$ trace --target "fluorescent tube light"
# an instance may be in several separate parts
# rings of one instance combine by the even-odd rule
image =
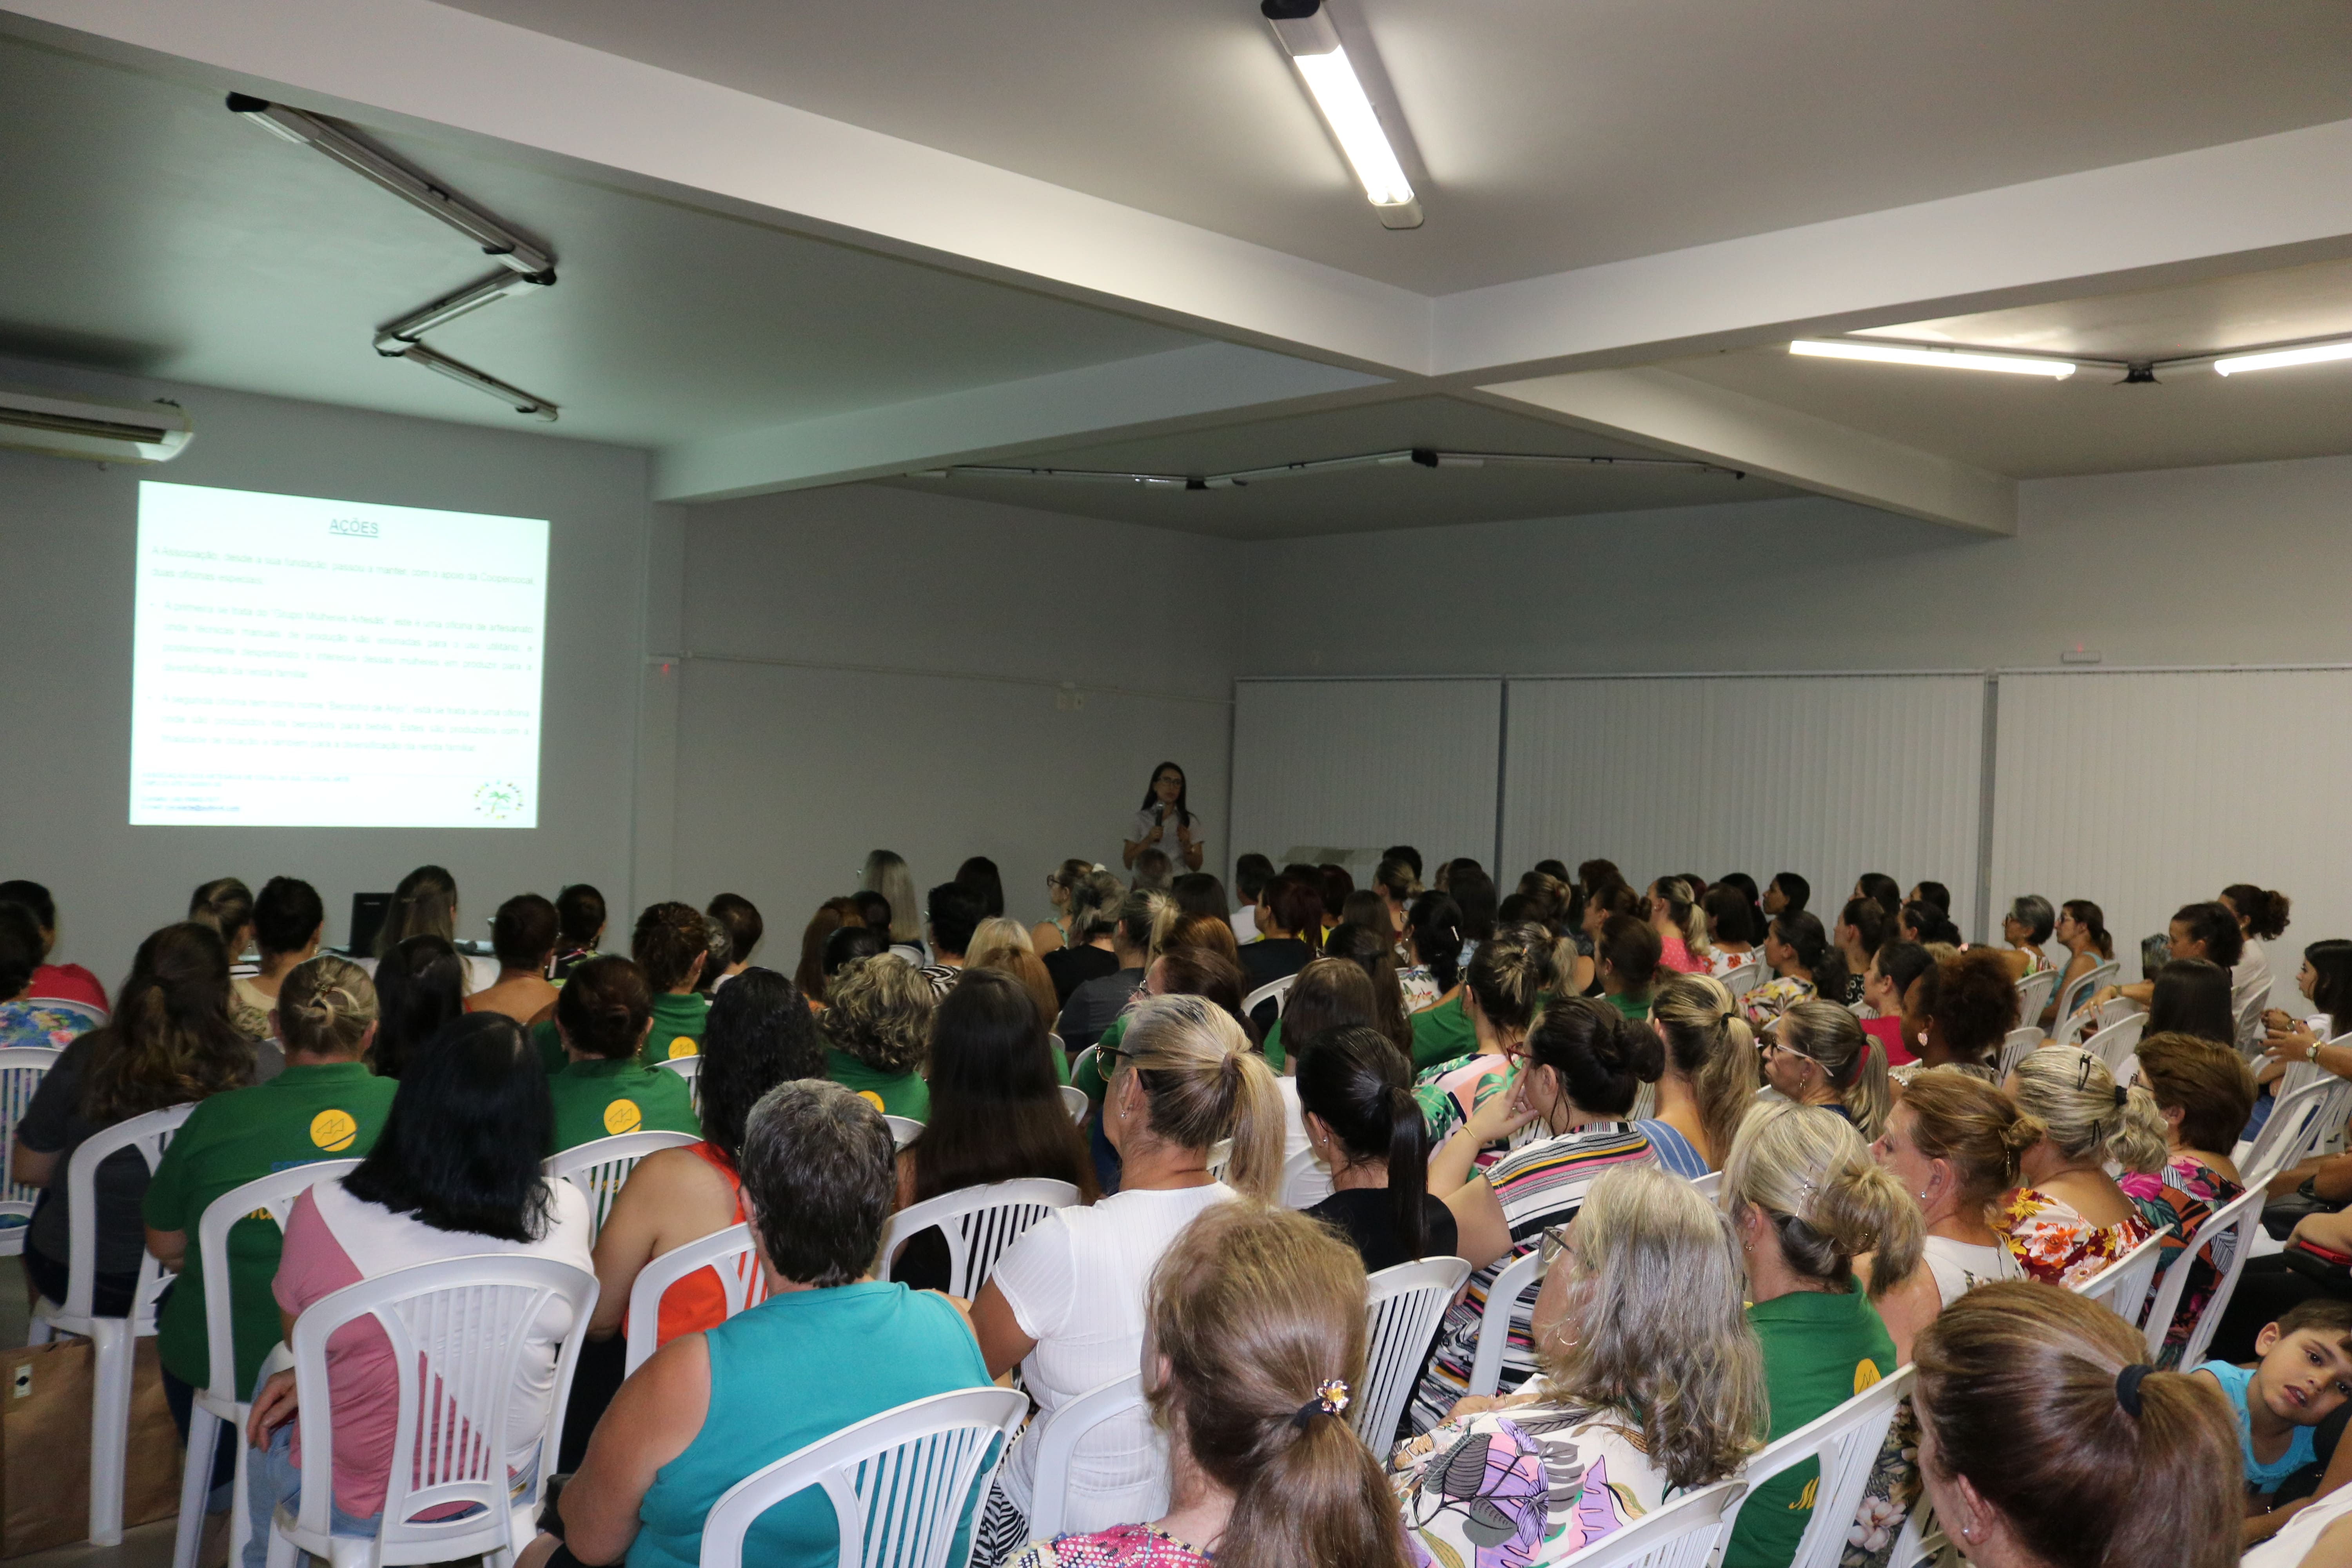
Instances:
[[[2352,340],[2286,350],[2224,357],[2215,360],[2212,367],[2217,374],[2225,376],[2239,373],[2341,360],[2352,358]]]
[[[2071,362],[1996,353],[1860,343],[1847,341],[1800,341],[1790,342],[1789,350],[1792,354],[2041,376],[2062,380],[2072,375],[2077,367]]]
[[[1418,227],[1423,219],[1412,185],[1333,26],[1317,0],[1265,0],[1262,7],[1384,226],[1402,228]]]

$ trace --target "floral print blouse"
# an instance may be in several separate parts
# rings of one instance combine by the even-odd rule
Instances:
[[[1214,1561],[1209,1553],[1144,1524],[1125,1524],[1097,1531],[1069,1533],[1033,1544],[1010,1561],[1007,1568],[1202,1568]]]
[[[1790,977],[1779,977],[1752,988],[1742,1000],[1741,1005],[1751,1026],[1759,1029],[1774,1021],[1790,1006],[1816,999],[1817,990],[1811,982]]]
[[[1622,1415],[1539,1395],[1533,1401],[1445,1422],[1400,1446],[1391,1462],[1391,1479],[1402,1512],[1409,1554],[1417,1568],[1520,1568],[1556,1561],[1624,1527],[1670,1500],[1664,1475],[1651,1464],[1639,1436]]]
[[[2155,1234],[2157,1229],[2136,1211],[2116,1226],[2097,1226],[2063,1200],[2032,1187],[2019,1187],[2003,1199],[1994,1223],[2027,1278],[2071,1289],[2091,1278]]]
[[[2158,1173],[2126,1173],[2117,1184],[2152,1226],[2166,1233],[2156,1284],[2160,1284],[2166,1269],[2181,1266],[2193,1247],[2196,1255],[2185,1263],[2192,1271],[2168,1333],[2160,1365],[2177,1367],[2186,1340],[2231,1259],[2221,1237],[2197,1247],[2193,1237],[2212,1214],[2244,1194],[2245,1187],[2186,1154],[2175,1154]]]

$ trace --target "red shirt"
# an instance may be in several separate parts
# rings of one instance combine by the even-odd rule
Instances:
[[[30,983],[29,1000],[65,1000],[97,1007],[102,1014],[108,1010],[108,1000],[103,988],[91,972],[78,964],[43,964],[35,971]]]

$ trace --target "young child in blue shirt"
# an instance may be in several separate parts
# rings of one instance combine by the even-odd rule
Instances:
[[[2270,1500],[2288,1476],[2323,1460],[2315,1445],[2314,1431],[2352,1396],[2352,1301],[2322,1297],[2304,1301],[2262,1330],[2254,1343],[2259,1361],[2245,1366],[2208,1360],[2194,1369],[2194,1374],[2212,1381],[2231,1402],[2238,1425],[2249,1501],[2243,1538],[2246,1545],[2268,1538],[2301,1506],[2300,1501],[2273,1510]]]

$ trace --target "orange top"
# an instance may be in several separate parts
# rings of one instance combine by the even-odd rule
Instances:
[[[658,1311],[657,1348],[682,1335],[704,1331],[718,1326],[726,1319],[726,1296],[715,1268],[707,1267],[679,1279],[662,1295]],[[743,1223],[744,1214],[740,1188],[740,1176],[724,1153],[705,1141],[688,1146],[689,1152],[698,1155],[727,1181],[735,1196],[732,1224]]]

